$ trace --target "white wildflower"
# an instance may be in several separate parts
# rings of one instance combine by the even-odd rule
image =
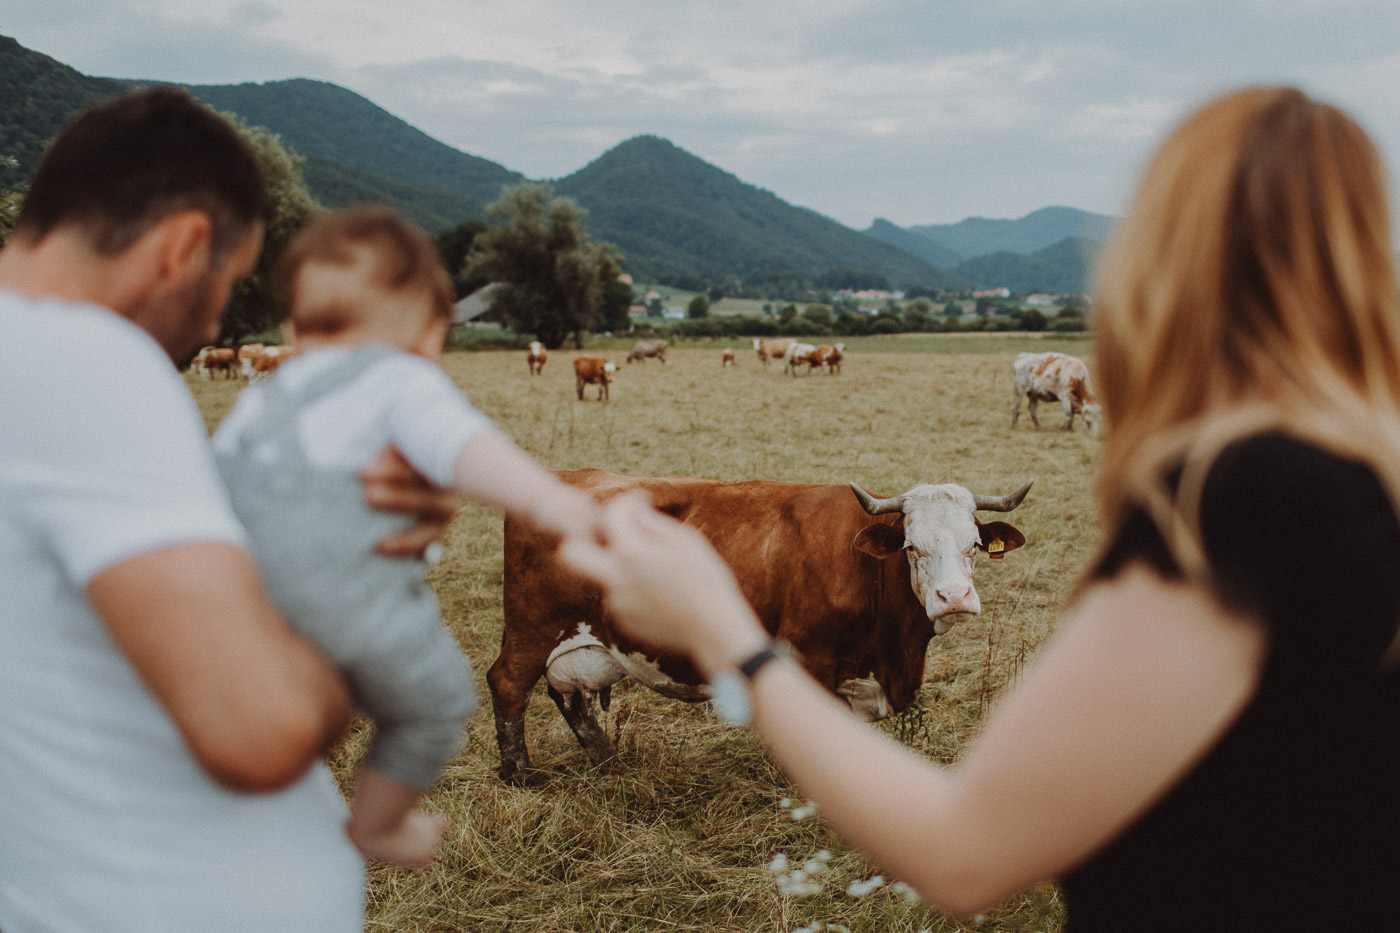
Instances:
[[[779,853],[766,865],[766,869],[771,873],[776,874],[786,872],[789,867],[789,861],[784,854]]]
[[[814,858],[817,860],[824,863],[829,862],[833,857],[831,852],[825,848],[816,852]]]
[[[825,863],[817,859],[813,858],[808,860],[803,864],[802,869],[806,874],[811,875],[825,871],[828,867]]]
[[[872,892],[884,884],[883,876],[877,875],[866,881],[854,880],[850,882],[846,889],[846,893],[850,896],[855,897],[861,897]]]
[[[791,810],[790,816],[793,821],[801,821],[813,815],[817,810],[816,804],[812,802],[808,802]]]
[[[916,891],[909,885],[901,881],[897,881],[891,885],[891,890],[902,896],[906,904],[913,905],[919,903],[921,899]]]
[[[789,797],[784,797],[779,800],[778,804],[781,809],[787,809],[791,807],[793,802]]]

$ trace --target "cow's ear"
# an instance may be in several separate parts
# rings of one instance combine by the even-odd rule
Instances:
[[[991,559],[1001,559],[1006,552],[1020,547],[1026,543],[1025,536],[1015,527],[1007,523],[999,521],[985,523],[977,522],[980,536],[980,547],[987,552]]]
[[[880,559],[888,558],[899,552],[904,546],[906,540],[901,526],[876,523],[866,527],[854,537],[853,544],[855,549]]]

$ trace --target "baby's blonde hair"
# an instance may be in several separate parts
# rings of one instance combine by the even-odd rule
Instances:
[[[1343,111],[1286,88],[1248,88],[1216,99],[1187,118],[1154,154],[1127,215],[1102,256],[1095,287],[1096,377],[1109,427],[1096,494],[1109,538],[1133,505],[1149,508],[1187,572],[1203,572],[1197,512],[1205,472],[1222,447],[1250,432],[1278,428],[1370,464],[1395,497],[1400,488],[1400,301],[1396,289],[1382,159],[1366,133]],[[1185,466],[1175,508],[1161,483],[1166,469]]]
[[[291,320],[301,334],[333,334],[362,315],[367,309],[342,308],[335,305],[314,304],[308,308],[296,300],[297,273],[309,262],[351,266],[368,254],[371,263],[370,282],[390,293],[421,292],[431,318],[450,318],[453,311],[453,286],[431,237],[390,208],[377,205],[364,205],[321,215],[310,222],[283,251],[274,272],[274,287],[288,305]]]

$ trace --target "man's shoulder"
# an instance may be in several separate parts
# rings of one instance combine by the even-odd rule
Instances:
[[[59,364],[60,374],[78,372],[100,373],[108,364],[115,370],[134,372],[145,370],[160,372],[172,368],[169,359],[151,337],[136,325],[109,309],[98,305],[50,298],[31,298],[0,289],[0,316],[8,338],[0,346],[0,357],[4,357],[9,370],[43,369],[52,372],[54,362]]]

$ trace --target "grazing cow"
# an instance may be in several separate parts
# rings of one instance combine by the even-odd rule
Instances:
[[[237,374],[237,361],[234,349],[206,346],[200,350],[192,362],[192,368],[206,379],[211,379],[215,370],[224,372],[226,378],[235,378]]]
[[[540,341],[531,341],[527,353],[527,363],[532,376],[542,374],[542,369],[548,358],[547,350]]]
[[[894,499],[877,498],[855,486],[628,477],[593,469],[560,472],[561,479],[604,500],[625,490],[641,490],[656,508],[702,531],[732,569],[743,592],[767,630],[796,648],[810,674],[868,720],[878,719],[908,707],[923,681],[926,648],[933,635],[946,633],[960,617],[980,612],[980,598],[973,585],[973,558],[979,548],[998,558],[1026,542],[1024,536],[1007,522],[978,522],[975,510],[1009,511],[1020,504],[1031,484],[1006,497],[976,496],[958,485],[918,485]],[[708,698],[708,689],[691,663],[618,632],[602,608],[601,591],[557,561],[558,537],[516,517],[505,521],[503,593],[504,628],[501,652],[488,673],[504,780],[521,780],[530,767],[524,732],[525,710],[533,685],[544,675],[550,695],[594,764],[610,759],[614,749],[593,715],[595,695],[607,709],[611,686],[628,675],[668,697],[694,702]]]
[[[584,388],[586,384],[597,384],[599,388],[599,401],[609,398],[609,387],[616,371],[615,363],[600,357],[583,354],[575,355],[573,362],[576,375],[576,386],[579,401],[584,399]]]
[[[1042,353],[1019,353],[1013,364],[1014,382],[1013,391],[1012,428],[1017,424],[1022,399],[1028,399],[1028,413],[1038,429],[1037,407],[1040,401],[1050,402],[1059,401],[1066,416],[1065,431],[1072,431],[1074,414],[1080,414],[1091,435],[1097,434],[1101,411],[1090,389],[1087,367],[1080,359],[1057,352]]]
[[[844,356],[845,343],[838,343],[831,347],[818,347],[819,351],[825,349],[824,361],[827,367],[828,374],[836,374],[840,372],[842,363]]]
[[[766,365],[770,359],[784,358],[789,346],[794,342],[790,339],[764,340],[757,338],[753,338],[753,346],[760,361]]]
[[[265,345],[260,343],[253,343],[240,346],[237,350],[237,358],[240,376],[244,378],[251,378],[254,371],[254,362],[266,349]]]
[[[628,364],[634,361],[642,362],[647,358],[657,358],[664,364],[666,360],[667,341],[663,340],[653,340],[649,341],[638,341],[625,359]]]
[[[808,372],[821,365],[820,360],[814,358],[818,347],[805,343],[793,342],[788,347],[785,354],[785,373],[790,371],[793,376],[797,376],[797,367],[803,363],[808,363]]]
[[[296,355],[296,349],[284,345],[266,347],[252,362],[252,371],[249,379],[265,379],[278,369],[286,361]]]
[[[735,361],[735,354],[734,350],[730,348],[727,348],[722,351],[722,367],[730,367],[734,365]]]

